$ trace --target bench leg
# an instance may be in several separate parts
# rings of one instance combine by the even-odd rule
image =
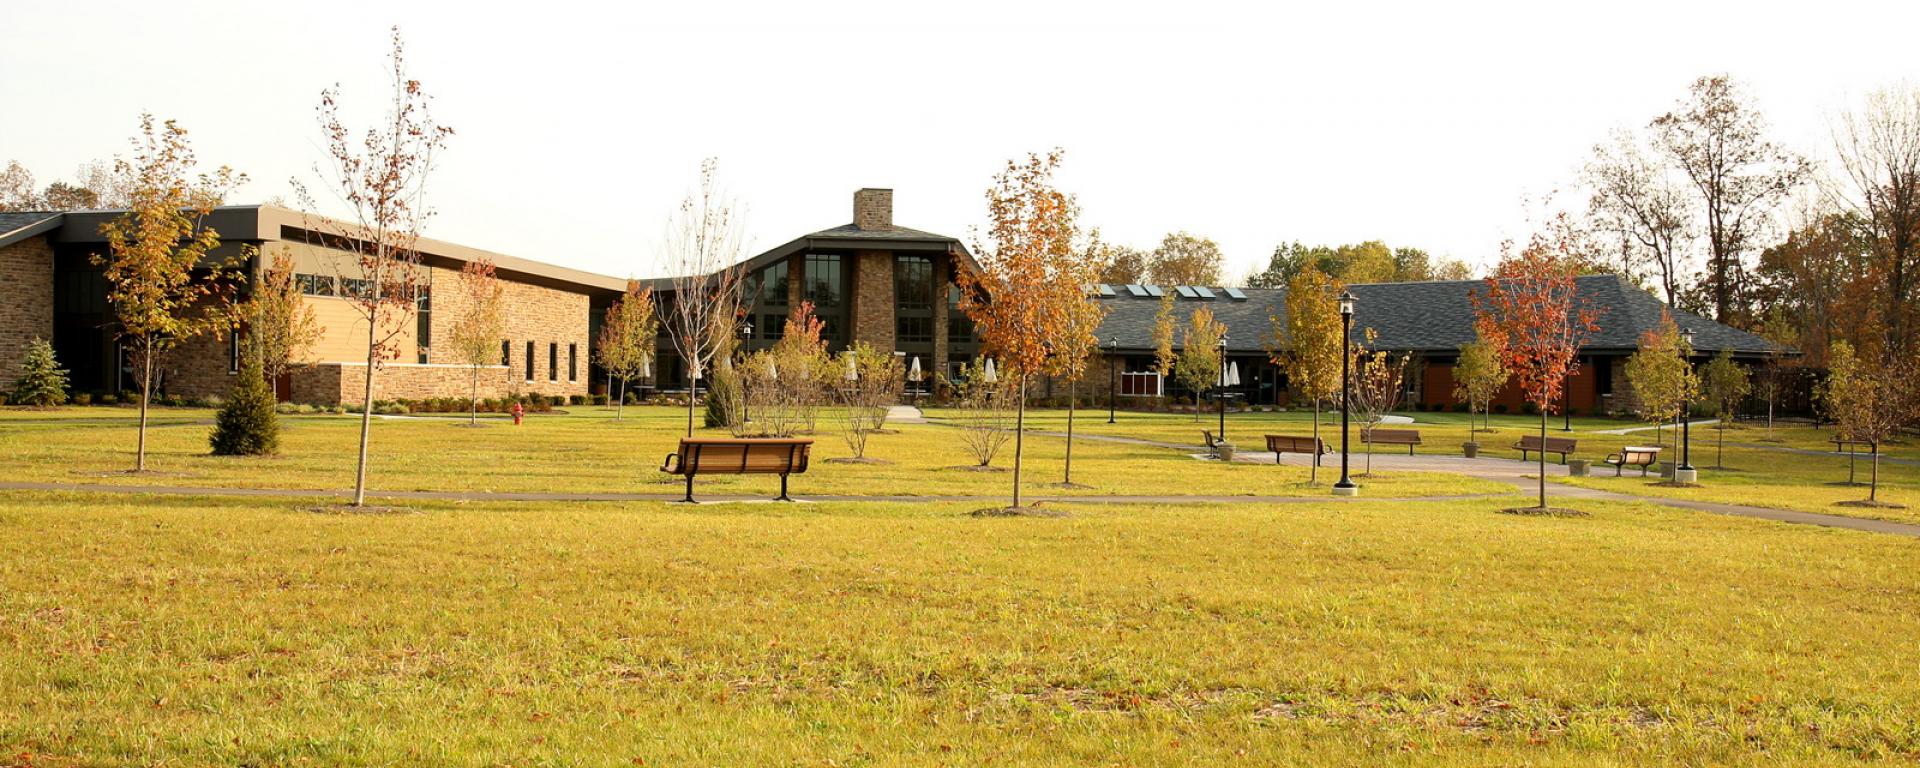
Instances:
[[[693,473],[687,473],[686,478],[684,503],[695,504],[699,503],[694,498],[692,494],[693,489],[694,477]]]
[[[781,501],[792,502],[793,500],[788,494],[788,474],[782,473],[780,477],[781,481],[781,486],[780,495],[775,499]]]

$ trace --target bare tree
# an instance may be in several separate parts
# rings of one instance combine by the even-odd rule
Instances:
[[[959,381],[948,381],[947,386],[952,389],[960,415],[956,420],[963,444],[976,462],[975,468],[990,468],[993,460],[1013,436],[1015,417],[1009,402],[1013,395],[1001,380],[988,376],[983,358],[976,358],[966,366]]]
[[[505,287],[498,277],[494,263],[483,257],[468,262],[461,271],[459,284],[460,314],[452,329],[450,341],[451,357],[470,368],[470,425],[477,425],[479,371],[496,360],[498,340],[506,335],[505,302]]]
[[[1632,270],[1638,263],[1652,262],[1669,307],[1678,304],[1680,282],[1685,278],[1685,253],[1692,237],[1693,213],[1689,192],[1669,174],[1666,167],[1648,158],[1633,135],[1621,131],[1612,138],[1612,144],[1597,145],[1583,176],[1592,192],[1590,211],[1599,227],[1620,237],[1626,269]]]
[[[671,217],[662,251],[674,293],[667,317],[667,328],[673,347],[685,366],[688,383],[686,435],[692,436],[694,428],[694,398],[704,370],[715,361],[715,352],[726,348],[737,328],[744,272],[738,263],[745,247],[743,219],[736,209],[736,202],[718,187],[716,159],[702,161],[699,187],[682,201],[675,215]]]
[[[436,123],[428,112],[429,99],[418,81],[407,76],[402,39],[398,27],[391,29],[390,75],[392,88],[386,113],[379,122],[357,136],[340,118],[338,85],[322,91],[318,117],[327,145],[327,167],[314,170],[351,214],[349,221],[338,222],[309,214],[304,226],[319,237],[321,244],[351,255],[335,262],[336,277],[341,280],[342,295],[366,323],[366,367],[362,390],[361,420],[353,506],[364,506],[371,418],[376,376],[381,365],[399,355],[409,323],[423,294],[425,280],[416,246],[430,213],[423,200],[433,158],[454,130]],[[297,179],[292,183],[304,209],[311,211],[320,208],[309,188]]]
[[[1745,99],[1728,76],[1701,77],[1693,83],[1689,99],[1651,122],[1654,142],[1691,183],[1704,220],[1704,233],[1709,247],[1705,289],[1709,293],[1717,321],[1733,321],[1745,296],[1748,271],[1743,256],[1769,224],[1773,212],[1809,174],[1809,162],[1765,137],[1765,124],[1755,106]]]
[[[1914,284],[1920,268],[1920,88],[1904,85],[1871,94],[1863,111],[1843,114],[1834,130],[1837,153],[1852,190],[1837,191],[1833,196],[1869,223],[1875,236],[1873,251],[1877,279],[1884,288],[1886,337],[1890,350],[1901,353],[1912,349],[1915,318]]]

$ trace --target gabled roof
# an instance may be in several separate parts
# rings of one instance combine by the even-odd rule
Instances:
[[[1486,289],[1484,280],[1363,284],[1350,286],[1356,300],[1354,326],[1356,339],[1368,328],[1375,329],[1378,348],[1400,351],[1451,352],[1475,339],[1473,295]],[[1580,296],[1602,311],[1598,331],[1583,349],[1590,352],[1630,352],[1637,349],[1640,334],[1658,327],[1664,311],[1670,311],[1680,329],[1695,331],[1695,349],[1706,355],[1725,350],[1748,357],[1776,350],[1791,352],[1759,337],[1679,309],[1669,310],[1657,297],[1617,275],[1580,276],[1575,282]],[[1264,352],[1275,318],[1285,327],[1285,289],[1239,289],[1248,299],[1237,302],[1215,289],[1216,299],[1191,299],[1169,289],[1165,292],[1176,297],[1175,331],[1186,326],[1192,312],[1203,304],[1212,308],[1217,319],[1227,325],[1229,350],[1238,353]],[[1115,336],[1123,350],[1152,350],[1152,329],[1160,298],[1135,296],[1122,288],[1112,297],[1101,297],[1111,310],[1098,333],[1102,343]]]
[[[750,258],[738,265],[745,272],[752,272],[799,253],[817,250],[855,250],[866,249],[905,252],[949,253],[969,267],[978,266],[965,246],[956,238],[904,227],[892,226],[880,229],[864,229],[849,223],[801,236]]]
[[[48,233],[58,228],[62,224],[63,214],[58,212],[0,212],[0,247],[11,245],[33,236]]]

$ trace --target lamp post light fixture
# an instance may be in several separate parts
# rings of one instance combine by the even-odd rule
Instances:
[[[1116,336],[1110,336],[1107,344],[1110,373],[1109,400],[1109,424],[1116,424],[1115,420],[1117,393],[1117,350],[1119,341]]]
[[[1226,442],[1224,427],[1227,379],[1227,341],[1224,333],[1218,341],[1217,348],[1219,355],[1219,377],[1216,388],[1216,397],[1218,401],[1219,417],[1218,434],[1217,441]]]
[[[1356,301],[1350,291],[1343,291],[1338,298],[1338,309],[1341,316],[1343,335],[1343,345],[1340,406],[1342,435],[1341,440],[1341,476],[1331,490],[1335,496],[1358,496],[1358,487],[1352,481],[1350,475],[1349,433],[1350,368],[1351,358],[1351,327]]]
[[[1690,446],[1691,398],[1682,401],[1681,415],[1683,431],[1680,465],[1675,469],[1673,480],[1674,484],[1694,484],[1697,480],[1697,470],[1690,464]],[[1693,347],[1695,334],[1692,329],[1681,330],[1682,354],[1690,370],[1692,365]]]

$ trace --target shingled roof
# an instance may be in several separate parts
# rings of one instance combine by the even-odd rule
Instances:
[[[60,225],[63,214],[56,212],[0,212],[0,246],[10,245],[31,236],[51,231]]]
[[[1450,352],[1475,339],[1472,294],[1485,290],[1484,280],[1354,284],[1356,339],[1365,328],[1375,329],[1378,347],[1397,351]],[[1665,307],[1657,297],[1617,275],[1580,276],[1576,282],[1580,295],[1602,311],[1599,330],[1584,349],[1589,352],[1632,352],[1641,334],[1658,326]],[[1234,354],[1264,352],[1276,316],[1285,327],[1285,289],[1237,289],[1246,299],[1233,299],[1225,289],[1215,288],[1211,299],[1186,297],[1172,287],[1162,291],[1176,297],[1176,328],[1184,328],[1194,309],[1207,305],[1228,329],[1228,347]],[[1098,332],[1102,345],[1117,337],[1120,349],[1138,352],[1153,349],[1153,323],[1161,298],[1135,296],[1123,286],[1112,286],[1115,296],[1099,298],[1111,309]],[[1695,348],[1706,355],[1728,349],[1737,355],[1752,356],[1775,350],[1791,352],[1759,337],[1676,308],[1670,312],[1681,329],[1695,331]]]

